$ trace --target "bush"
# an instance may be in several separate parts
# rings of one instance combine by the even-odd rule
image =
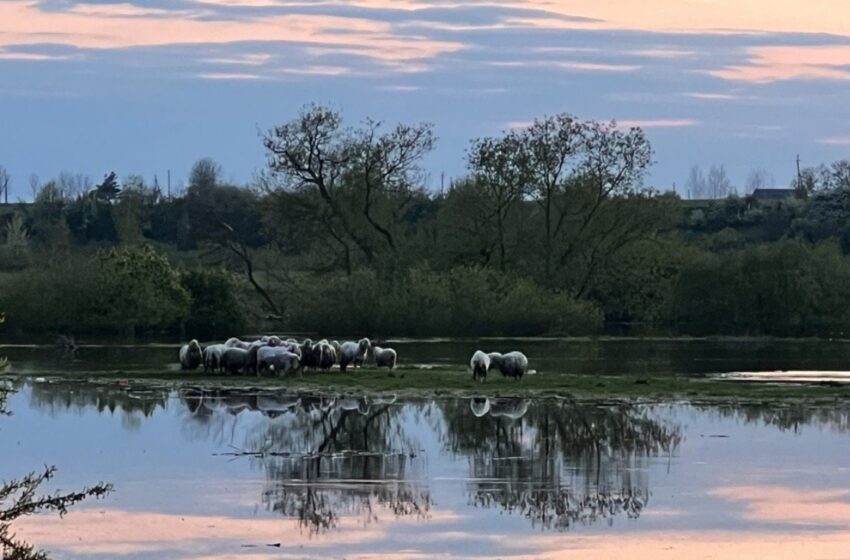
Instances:
[[[474,267],[458,267],[445,272],[437,272],[425,267],[416,267],[405,272],[383,277],[370,270],[357,271],[350,277],[336,277],[328,282],[319,282],[306,278],[301,279],[297,297],[289,300],[289,328],[323,333],[352,335],[362,333],[419,336],[529,336],[553,333],[566,334],[594,334],[601,326],[601,312],[593,303],[577,301],[566,295],[553,293],[527,279],[507,277],[497,272]]]
[[[837,242],[828,242],[814,247],[795,241],[789,241],[756,246],[741,251],[719,255],[705,255],[684,265],[674,292],[673,321],[683,332],[700,335],[717,333],[786,336],[846,336],[850,331],[850,263],[843,256]]]
[[[245,332],[248,326],[246,306],[240,300],[236,283],[231,274],[220,270],[191,270],[181,273],[181,284],[190,295],[191,302],[187,319],[185,323],[186,329],[193,337],[218,335],[225,336]]]
[[[75,257],[53,262],[9,276],[0,295],[0,305],[18,329],[28,332],[102,332],[119,333],[152,332],[177,328],[189,313],[189,293],[180,285],[178,273],[172,269],[166,259],[148,246],[137,248],[112,250],[98,253],[96,257]]]

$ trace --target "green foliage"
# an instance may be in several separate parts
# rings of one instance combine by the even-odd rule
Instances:
[[[289,324],[294,328],[326,333],[352,334],[366,332],[376,335],[410,335],[429,336],[474,334],[479,335],[531,336],[554,333],[565,334],[594,334],[601,326],[601,313],[592,303],[577,301],[565,294],[554,294],[527,279],[505,276],[492,270],[475,267],[457,267],[445,272],[438,272],[425,267],[415,267],[402,274],[383,278],[368,269],[358,270],[350,277],[338,276],[331,280],[319,283],[310,278],[302,279],[290,306]]]
[[[191,303],[188,317],[185,324],[186,330],[196,336],[225,336],[245,332],[249,325],[246,303],[240,295],[237,285],[231,273],[221,270],[207,270],[200,269],[186,271],[181,274],[181,284],[190,295]]]
[[[0,245],[0,269],[5,270],[19,270],[28,266],[30,257],[29,246],[30,237],[28,229],[21,214],[16,212],[10,216],[3,229],[4,236]]]
[[[672,322],[689,334],[709,334],[713,333],[788,336],[846,336],[850,331],[850,264],[835,243],[825,243],[814,247],[795,241],[788,240],[773,244],[750,247],[740,251],[716,255],[706,254],[685,263],[674,289]]]
[[[145,331],[172,327],[186,318],[189,307],[189,294],[180,281],[180,274],[172,269],[167,259],[148,245],[138,247],[115,249],[99,253],[102,317],[111,324],[120,325]]]
[[[146,245],[138,248],[104,250],[94,258],[80,255],[72,258],[45,264],[8,277],[0,290],[0,303],[19,330],[34,332],[147,332],[176,328],[189,314],[189,293],[181,286],[179,274],[172,269],[165,258]]]

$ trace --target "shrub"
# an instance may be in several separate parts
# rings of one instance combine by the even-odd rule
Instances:
[[[231,274],[221,270],[198,270],[183,271],[180,277],[183,288],[189,292],[191,301],[188,316],[185,323],[187,331],[193,336],[212,336],[217,335],[226,336],[246,331],[248,324],[246,306],[239,298],[238,288]]]

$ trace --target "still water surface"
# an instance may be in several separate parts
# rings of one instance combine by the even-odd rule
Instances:
[[[58,487],[69,489],[100,480],[112,482],[117,490],[104,501],[84,503],[63,519],[38,515],[15,524],[19,535],[49,550],[55,558],[190,558],[194,559],[393,558],[845,558],[850,547],[850,407],[701,405],[684,403],[650,404],[572,403],[560,400],[413,400],[273,392],[136,389],[79,383],[24,381],[9,399],[12,416],[0,419],[0,478],[7,479],[47,463],[59,465]]]
[[[401,366],[431,365],[467,367],[474,350],[501,351],[521,350],[528,355],[531,369],[568,373],[682,375],[706,374],[739,371],[803,370],[842,371],[850,369],[850,341],[731,340],[619,339],[595,340],[571,339],[470,339],[392,340],[382,343],[397,349]],[[53,346],[0,346],[0,355],[7,355],[11,363],[10,372],[38,374],[53,372],[121,371],[126,372],[177,369],[178,344],[107,345],[83,345],[72,355]]]

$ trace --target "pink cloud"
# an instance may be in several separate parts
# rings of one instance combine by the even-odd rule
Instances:
[[[807,46],[777,46],[755,47],[749,50],[749,60],[743,64],[730,66],[707,72],[711,75],[725,80],[758,83],[766,83],[785,80],[798,79],[850,80],[850,72],[845,67],[850,65],[850,45],[832,46],[811,45]]]
[[[0,3],[0,46],[36,44],[65,44],[80,48],[109,49],[187,44],[222,44],[245,41],[297,42],[322,46],[332,49],[357,49],[359,53],[378,61],[394,64],[425,59],[461,49],[464,45],[455,42],[394,34],[390,24],[365,18],[304,14],[277,15],[245,20],[233,20],[208,18],[200,19],[189,13],[142,9],[122,4],[99,6],[82,5],[69,12],[44,12],[31,2],[13,0]]]
[[[615,121],[619,128],[631,128],[635,127],[644,128],[672,128],[691,127],[699,125],[699,121],[686,118],[660,118],[656,119],[627,119]]]

